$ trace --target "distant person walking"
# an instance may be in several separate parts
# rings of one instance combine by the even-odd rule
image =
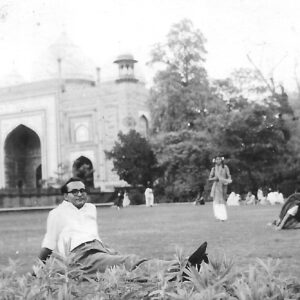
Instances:
[[[211,190],[211,194],[210,194],[213,199],[213,210],[215,218],[218,220],[224,221],[227,220],[226,200],[227,198],[227,187],[232,181],[230,173],[228,166],[224,164],[224,157],[218,156],[213,159],[214,166],[211,171],[209,177],[209,181],[214,181]]]
[[[260,186],[257,191],[257,199],[259,204],[265,205],[267,204],[266,200],[266,196],[264,196],[263,190]]]
[[[128,194],[127,190],[126,192],[125,190],[123,201],[123,207],[126,207],[130,205],[130,200]]]
[[[149,184],[148,183],[148,187],[146,189],[144,195],[145,193],[145,198],[146,206],[148,207],[152,207],[154,204],[154,196],[153,191]]]
[[[124,193],[123,191],[119,191],[118,193],[116,205],[118,210],[123,207],[123,203]]]

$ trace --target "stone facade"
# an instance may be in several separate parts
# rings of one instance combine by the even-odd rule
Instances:
[[[135,78],[134,69],[135,61],[131,55],[122,55],[115,62],[119,70],[119,74],[114,81],[101,82],[76,75],[76,78],[58,76],[58,78],[47,79],[30,83],[12,86],[0,89],[0,144],[3,145],[0,150],[0,188],[6,188],[25,187],[32,188],[44,186],[59,176],[70,176],[74,167],[80,161],[87,163],[95,170],[91,178],[93,187],[101,187],[101,191],[111,191],[113,187],[124,184],[112,170],[112,163],[105,158],[105,150],[110,150],[113,146],[119,131],[126,132],[132,129],[140,131],[143,135],[147,135],[149,119],[149,112],[147,106],[148,91],[145,87],[144,83]]]

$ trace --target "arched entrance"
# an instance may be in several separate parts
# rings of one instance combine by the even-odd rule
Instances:
[[[79,177],[79,178],[83,179],[84,183],[85,183],[86,187],[94,187],[94,177],[93,175],[94,171],[92,163],[88,158],[84,156],[80,156],[79,158],[75,160],[73,165],[72,170],[73,176]]]
[[[4,146],[5,158],[5,183],[6,187],[11,188],[20,187],[33,188],[37,187],[42,176],[41,171],[41,144],[38,135],[31,129],[23,125],[19,125],[6,138]],[[36,170],[40,167],[40,171]]]
[[[142,136],[147,137],[148,135],[148,122],[147,118],[144,115],[139,118],[139,130]]]
[[[42,186],[42,165],[40,164],[36,169],[36,186],[37,188],[41,188]]]

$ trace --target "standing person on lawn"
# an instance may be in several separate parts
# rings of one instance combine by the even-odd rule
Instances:
[[[119,209],[123,207],[124,192],[121,190],[118,192],[116,205],[118,210],[121,210]]]
[[[213,209],[214,215],[217,220],[226,221],[227,219],[226,201],[227,197],[227,187],[232,181],[230,173],[228,166],[224,162],[224,157],[220,156],[216,156],[213,160],[214,166],[211,171],[209,177],[208,181],[214,181],[211,190],[211,194],[210,194],[213,199]]]
[[[80,266],[86,275],[95,276],[97,272],[105,272],[106,269],[115,266],[124,265],[126,269],[130,271],[136,269],[139,265],[147,264],[164,267],[168,270],[179,268],[172,261],[168,261],[156,259],[146,259],[134,254],[125,255],[120,254],[104,245],[98,234],[97,213],[95,205],[87,202],[87,191],[85,185],[80,178],[73,177],[69,179],[61,188],[64,200],[59,206],[49,212],[47,223],[47,229],[42,244],[42,248],[39,255],[39,259],[44,262],[49,258],[54,251],[64,257],[72,253],[74,264]],[[187,260],[187,266],[191,266],[200,267],[201,261],[209,262],[205,252],[207,244],[205,241]]]
[[[123,201],[123,207],[126,207],[130,205],[130,201],[129,196],[127,191],[125,191]]]
[[[144,195],[145,193],[145,202],[147,207],[152,207],[154,204],[154,198],[153,189],[151,187],[150,182],[148,182],[148,185],[146,189]]]

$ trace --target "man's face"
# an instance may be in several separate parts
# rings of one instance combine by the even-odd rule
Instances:
[[[65,200],[70,202],[76,207],[79,209],[87,202],[87,194],[85,191],[85,185],[80,181],[75,181],[67,184],[68,193],[63,195]]]

